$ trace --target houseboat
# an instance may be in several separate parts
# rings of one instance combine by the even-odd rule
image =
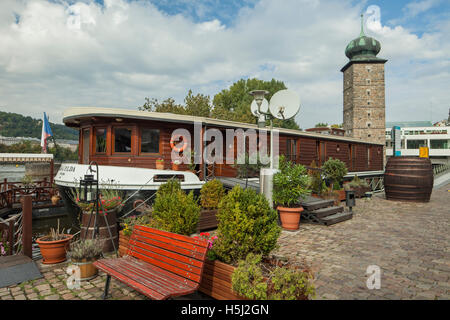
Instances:
[[[194,173],[188,170],[188,165],[184,163],[173,171],[171,157],[174,146],[173,135],[175,130],[184,130],[201,143],[200,150],[202,155],[209,141],[205,136],[212,128],[226,136],[226,131],[239,129],[246,130],[252,129],[259,132],[257,125],[194,116],[121,109],[77,107],[68,109],[64,112],[63,121],[65,125],[79,130],[79,164],[63,164],[54,180],[67,205],[70,201],[70,189],[78,187],[78,182],[88,170],[89,165],[93,162],[99,165],[99,176],[100,188],[107,188],[113,186],[123,191],[126,197],[132,195],[134,197],[128,204],[134,207],[155,192],[160,184],[173,177],[179,179],[183,189],[198,191],[208,177],[236,177],[237,169],[233,162],[236,158],[218,163],[206,163],[202,159],[195,167]],[[348,178],[356,174],[363,176],[383,173],[383,145],[343,136],[331,135],[280,128],[276,128],[279,136],[278,144],[274,145],[279,154],[283,154],[291,161],[308,166],[314,161],[319,167],[330,157],[339,159],[346,163],[349,173]],[[236,150],[236,139],[231,144],[227,141],[223,146],[223,154],[228,156],[227,149],[231,148]],[[157,169],[157,161],[164,160],[164,169]]]

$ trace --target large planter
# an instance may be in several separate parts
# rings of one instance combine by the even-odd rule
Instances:
[[[347,199],[346,198],[345,189],[339,189],[341,190],[336,190],[338,194],[338,197],[339,201],[343,201]]]
[[[217,260],[213,261],[206,260],[199,289],[202,292],[216,299],[221,300],[243,300],[247,299],[238,294],[232,290],[232,282],[231,278],[234,271],[235,267],[224,263]]]
[[[200,232],[206,230],[213,229],[217,228],[218,224],[217,217],[216,219],[217,209],[202,209],[200,215],[199,221],[197,225],[197,232]]]
[[[90,280],[94,278],[98,275],[98,271],[96,267],[92,264],[97,260],[91,260],[83,259],[79,261],[75,260],[72,259],[72,264],[78,266],[80,270],[80,279],[81,281],[85,281]]]
[[[130,237],[131,237],[130,235],[126,235],[122,232],[124,231],[122,229],[119,233],[119,256],[124,256],[126,253],[128,249]]]
[[[74,235],[68,234],[64,234],[65,238],[61,240],[52,241],[48,241],[49,236],[45,236],[37,239],[36,242],[39,246],[43,259],[42,264],[54,264],[66,261],[66,252],[69,248],[70,242]]]
[[[103,248],[103,252],[106,253],[114,251],[114,247],[118,250],[118,230],[116,214],[117,214],[117,209],[115,209],[110,211],[106,212],[106,222],[105,219],[104,213],[99,213],[97,217],[97,224],[99,228],[99,238],[102,242]],[[81,224],[82,224],[80,237],[83,239],[89,239],[93,238],[94,231],[95,227],[95,213],[87,212],[83,212]],[[111,237],[109,233],[108,226],[111,232]]]
[[[290,208],[286,207],[278,206],[277,209],[279,211],[281,223],[282,228],[286,230],[293,231],[294,231],[299,229],[299,223],[300,221],[301,213],[304,209],[302,207]]]
[[[175,163],[172,163],[171,166],[172,166],[172,170],[175,171],[179,171],[180,165]]]

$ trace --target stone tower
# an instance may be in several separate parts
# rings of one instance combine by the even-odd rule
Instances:
[[[345,129],[347,136],[385,145],[386,141],[385,136],[385,92],[384,65],[387,60],[376,57],[381,48],[379,41],[365,35],[363,28],[363,15],[361,15],[361,32],[359,37],[351,41],[346,48],[345,53],[350,60],[341,70],[343,74],[343,129]]]

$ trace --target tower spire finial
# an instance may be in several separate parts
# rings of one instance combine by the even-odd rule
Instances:
[[[362,13],[361,16],[361,28],[360,37],[365,36],[364,31],[363,24],[364,26],[364,18]]]

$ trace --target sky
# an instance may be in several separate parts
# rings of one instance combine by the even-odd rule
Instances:
[[[365,33],[381,42],[380,59],[385,57],[386,121],[442,120],[448,117],[450,102],[450,0],[370,1],[332,0],[123,0],[0,0],[0,111],[15,112],[41,119],[44,111],[49,114],[51,122],[61,123],[64,109],[74,106],[106,107],[135,109],[145,103],[145,97],[162,100],[171,97],[181,104],[189,90],[212,97],[241,78],[277,79],[284,82],[288,88],[296,91],[301,99],[301,108],[295,119],[302,128],[313,127],[317,122],[342,123],[343,96],[341,68],[349,61],[344,53],[346,45],[360,34],[360,13],[365,15]]]

